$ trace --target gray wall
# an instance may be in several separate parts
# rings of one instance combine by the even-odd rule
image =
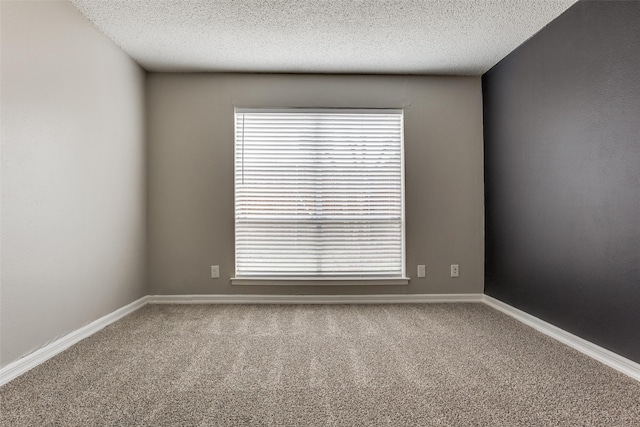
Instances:
[[[145,294],[145,160],[144,71],[110,41],[102,35],[68,2],[3,2],[1,21],[1,108],[2,126],[1,295],[0,364],[4,366],[53,340],[127,304]]]
[[[227,294],[232,293],[313,294],[332,293],[482,293],[483,286],[483,178],[481,81],[479,77],[406,77],[372,76],[152,74],[148,74],[149,136],[149,294]],[[389,287],[361,286],[337,287],[231,286],[229,280],[234,275],[233,107],[372,107],[405,108],[406,209],[407,273],[412,278],[410,285]],[[449,278],[449,266],[452,262],[461,264],[461,276],[455,279]],[[427,264],[427,278],[417,279],[415,274],[417,264]],[[221,279],[210,279],[209,265],[220,265]]]
[[[484,75],[486,223],[486,293],[630,359],[640,361],[640,2],[579,2]]]

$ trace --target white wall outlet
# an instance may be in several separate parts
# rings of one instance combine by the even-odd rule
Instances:
[[[450,273],[451,277],[459,277],[459,265],[457,264],[452,264],[450,269]]]
[[[426,276],[426,266],[424,265],[418,265],[417,268],[417,277],[422,278]]]
[[[211,266],[211,278],[219,278],[220,275],[219,270],[219,266],[215,265],[217,266]]]

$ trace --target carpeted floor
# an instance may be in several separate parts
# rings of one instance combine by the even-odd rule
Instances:
[[[143,308],[0,388],[0,422],[1,426],[130,425],[171,426],[270,425],[500,426],[640,426],[640,384],[482,304],[426,304],[422,305],[153,305]]]

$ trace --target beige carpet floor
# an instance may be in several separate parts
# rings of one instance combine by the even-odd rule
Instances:
[[[0,425],[5,426],[89,426],[93,425],[206,426],[238,425],[257,426],[357,426],[640,426],[640,384],[482,304],[419,304],[413,305],[152,305],[135,312],[0,388]]]

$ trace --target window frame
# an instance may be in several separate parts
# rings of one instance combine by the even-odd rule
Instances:
[[[404,108],[320,108],[298,107],[269,107],[265,108],[255,107],[250,108],[242,107],[234,107],[233,119],[234,135],[233,141],[234,161],[234,253],[234,276],[237,272],[236,221],[236,169],[238,160],[236,155],[237,133],[236,118],[238,113],[285,113],[289,112],[308,113],[349,113],[353,114],[364,113],[378,114],[393,113],[399,113],[401,130],[400,135],[400,143],[401,223],[401,276],[355,276],[351,277],[339,276],[303,276],[299,277],[291,276],[237,276],[231,278],[231,285],[287,285],[291,286],[310,285],[314,286],[375,285],[408,285],[410,279],[406,276],[406,220],[405,197],[405,164],[404,141]]]

